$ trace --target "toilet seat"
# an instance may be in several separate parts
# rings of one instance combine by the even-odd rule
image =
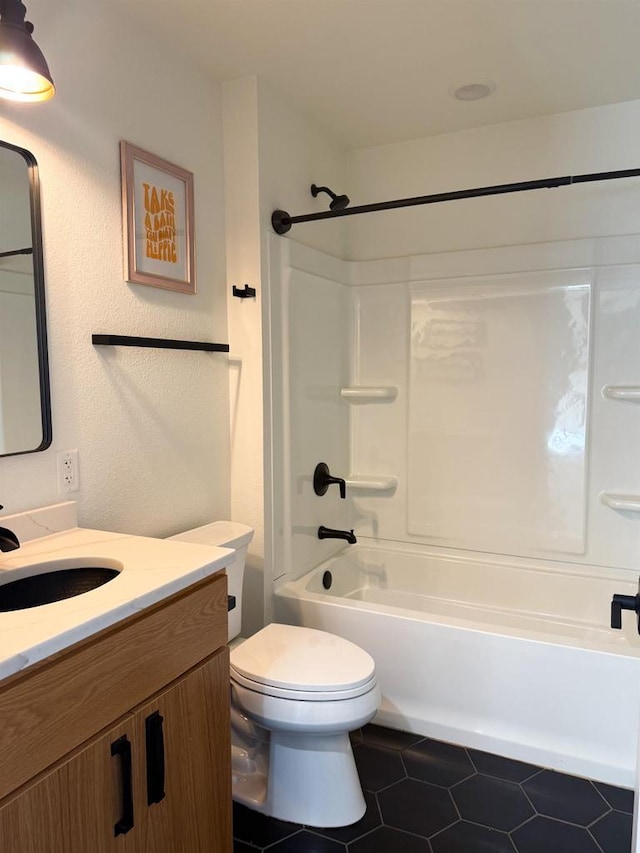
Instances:
[[[282,698],[251,690],[232,681],[231,686],[232,704],[239,708],[251,721],[272,732],[277,731],[284,733],[309,735],[313,734],[346,733],[365,724],[373,717],[380,701],[380,688],[375,678],[371,688],[362,695],[337,701],[293,701],[289,698]]]
[[[232,650],[230,659],[232,680],[255,692],[278,697],[309,701],[336,701],[362,695],[371,690],[375,683],[375,663],[365,650],[342,638],[323,631],[296,626],[270,624]]]
[[[361,696],[372,690],[377,682],[375,672],[368,681],[363,684],[344,690],[321,691],[315,690],[304,690],[293,687],[285,688],[253,680],[244,676],[231,665],[230,670],[231,681],[257,693],[268,696],[297,701],[317,702],[340,701]]]

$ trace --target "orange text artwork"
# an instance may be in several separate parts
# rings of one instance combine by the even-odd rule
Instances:
[[[148,183],[143,183],[144,193],[146,244],[145,254],[147,258],[158,260],[174,264],[178,264],[176,233],[174,193],[165,189],[160,189]]]

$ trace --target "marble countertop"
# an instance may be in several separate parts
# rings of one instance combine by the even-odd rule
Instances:
[[[54,570],[51,564],[88,565],[122,568],[118,576],[98,588],[69,599],[19,611],[0,613],[0,679],[5,678],[74,644],[156,603],[225,568],[235,559],[235,552],[230,549],[74,527],[75,506],[69,503],[15,515],[0,517],[0,525],[13,529],[22,543],[20,549],[0,554],[0,583],[34,573],[33,568]]]

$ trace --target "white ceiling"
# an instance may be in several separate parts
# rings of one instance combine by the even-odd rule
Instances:
[[[179,50],[221,81],[256,74],[275,86],[348,147],[373,145],[521,118],[640,98],[640,2],[636,0],[112,0],[143,26],[165,36]],[[490,77],[498,86],[489,99],[460,103],[449,95],[450,86]]]

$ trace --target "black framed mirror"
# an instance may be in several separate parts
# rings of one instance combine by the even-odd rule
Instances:
[[[36,159],[28,150],[0,141],[0,457],[44,450],[52,443],[50,393],[47,346],[44,267],[43,262],[39,179]]]

